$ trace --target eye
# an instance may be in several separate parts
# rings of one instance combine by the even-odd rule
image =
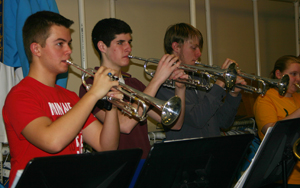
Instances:
[[[120,40],[121,41],[117,41],[118,46],[119,45],[122,45],[124,41]]]
[[[197,50],[198,46],[193,46],[191,47],[193,50]]]

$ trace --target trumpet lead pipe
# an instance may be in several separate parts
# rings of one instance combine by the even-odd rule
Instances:
[[[66,63],[73,66],[78,69],[82,71],[83,72],[84,72],[93,77],[94,77],[95,72],[93,70],[89,69],[85,69],[82,67],[76,64],[75,64],[69,60],[65,60]]]

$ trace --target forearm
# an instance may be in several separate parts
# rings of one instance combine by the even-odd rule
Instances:
[[[128,134],[130,134],[133,129],[139,122],[140,121],[136,118],[135,118],[123,113],[124,112],[119,111],[118,114],[120,126],[120,129],[121,133]]]
[[[120,132],[125,134],[129,134],[133,129],[139,122],[139,120],[138,119],[133,117],[126,114],[120,110],[117,110],[119,123],[120,127]],[[101,110],[95,114],[96,118],[102,122],[104,122],[106,115],[106,113],[109,111]]]
[[[269,128],[274,126],[276,122],[272,123],[269,123],[263,126],[263,129],[262,127],[261,132],[265,135],[268,129]]]
[[[51,153],[56,153],[60,151],[70,143],[76,136],[79,133],[87,119],[94,104],[97,99],[94,97],[88,95],[85,97],[76,104],[65,114],[53,122],[47,117],[41,117],[36,119],[31,122],[23,129],[22,133],[26,139],[36,146],[45,151]]]
[[[152,79],[148,85],[143,92],[144,93],[152,97],[154,97],[156,94],[162,83],[158,80]]]
[[[52,128],[55,133],[56,136],[58,134],[55,132],[60,132],[61,136],[68,132],[69,134],[76,135],[83,126],[91,112],[91,111],[97,100],[97,98],[92,95],[89,95],[88,93],[72,107],[72,109],[62,116],[55,121],[51,123],[51,127],[50,125],[49,128],[50,130]]]
[[[100,134],[100,138],[99,142],[101,147],[100,151],[112,150],[116,150],[118,147],[120,133],[120,129],[118,117],[118,112],[117,108],[113,107],[110,111],[106,112],[105,121],[104,119],[103,127]]]

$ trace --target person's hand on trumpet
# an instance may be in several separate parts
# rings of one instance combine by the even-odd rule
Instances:
[[[239,67],[235,60],[233,60],[229,58],[228,57],[222,65],[221,68],[224,69],[228,69],[229,65],[233,63],[235,63],[237,68],[237,72],[239,73],[240,71],[238,67]],[[238,85],[247,85],[246,81],[241,77],[239,76],[237,76],[235,84]],[[231,95],[235,97],[238,95],[238,94],[242,89],[235,87],[234,86],[234,90],[230,92]],[[214,83],[220,86],[221,87],[225,87],[225,84],[223,80],[219,79],[216,79],[218,80]]]
[[[172,80],[176,80],[180,79],[185,80],[189,79],[189,75],[185,73],[183,69],[180,69],[178,68],[173,71],[168,79]],[[175,87],[180,89],[181,88],[185,88],[186,85],[184,83],[176,82],[175,83]]]
[[[152,81],[152,82],[157,83],[160,87],[161,83],[162,85],[171,75],[173,79],[178,74],[173,74],[173,76],[170,74],[172,74],[174,70],[178,68],[180,64],[179,59],[177,56],[168,54],[165,54],[160,60],[159,62],[153,78]]]
[[[237,77],[235,84],[238,85],[247,85],[247,83],[242,77],[238,76]],[[242,89],[235,87],[234,87],[233,91],[230,92],[230,96],[231,95],[234,97],[236,97],[238,94]]]
[[[88,92],[90,95],[94,95],[97,99],[101,99],[105,96],[109,96],[114,95],[114,98],[123,98],[121,94],[115,90],[111,90],[113,91],[109,93],[112,87],[120,85],[116,79],[115,81],[111,79],[111,75],[112,77],[115,73],[115,70],[101,66],[95,74],[94,77],[94,81],[92,86]]]

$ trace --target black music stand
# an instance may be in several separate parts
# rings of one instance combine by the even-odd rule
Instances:
[[[283,187],[287,187],[287,178],[292,171],[298,159],[294,156],[292,148],[294,143],[300,136],[300,118],[295,119],[278,121],[272,129],[270,133],[266,135],[257,152],[255,158],[250,166],[249,171],[244,183],[241,187],[246,188],[260,187],[268,185],[276,182],[282,180],[283,182]]]
[[[26,187],[35,188],[48,188],[53,187],[58,188],[73,187],[96,188],[128,188],[142,154],[142,149],[130,149],[128,150],[123,150],[99,152],[95,153],[67,155],[35,158],[28,163],[21,176],[15,188],[22,188]]]
[[[251,133],[245,135],[223,136],[218,137],[190,139],[159,143],[155,143],[150,152],[147,158],[136,182],[135,188],[157,188],[164,187],[173,188],[182,187],[186,188],[199,187],[222,188],[231,187],[233,183],[236,174],[244,156],[254,137]]]

